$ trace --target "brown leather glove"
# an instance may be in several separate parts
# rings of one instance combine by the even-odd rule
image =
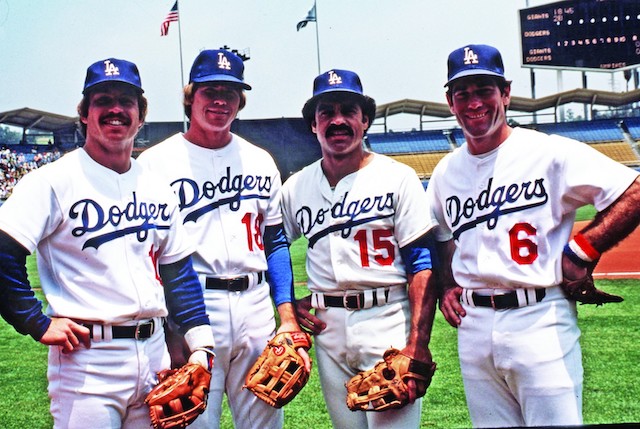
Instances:
[[[417,386],[417,398],[425,395],[436,369],[436,362],[420,362],[400,353],[396,348],[390,348],[383,354],[383,360],[379,361],[372,369],[361,372],[349,380],[345,385],[347,389],[347,407],[353,411],[384,411],[388,409],[401,408],[409,403],[409,394],[406,382],[410,379],[414,379]]]
[[[152,424],[155,429],[161,429],[184,428],[195,420],[205,410],[210,387],[211,373],[200,365],[191,363],[185,365],[178,369],[168,369],[157,374],[159,382],[146,397],[145,402],[148,406]]]
[[[296,332],[282,332],[269,341],[266,347],[247,375],[243,388],[247,388],[259,398],[275,408],[280,408],[292,400],[306,384],[309,378],[309,373],[305,367],[304,361],[296,349],[301,347],[308,351],[311,346],[311,338],[307,333],[300,331]]]

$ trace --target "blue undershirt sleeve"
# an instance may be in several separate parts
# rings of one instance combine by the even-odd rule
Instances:
[[[406,246],[401,248],[400,251],[402,257],[407,271],[407,273],[414,274],[422,270],[434,268],[437,264],[435,249],[432,237],[430,233],[427,233]]]
[[[295,298],[293,284],[293,275],[288,243],[285,235],[283,223],[277,225],[265,227],[264,239],[268,268],[267,274],[273,300],[276,307],[283,303],[294,302]]]
[[[30,252],[4,231],[0,231],[0,289],[2,297],[0,301],[0,314],[7,323],[11,324],[18,333],[25,335],[31,335],[34,339],[39,341],[50,326],[51,319],[42,313],[43,305],[35,296],[28,279],[26,267],[26,259]]]
[[[159,266],[159,272],[164,288],[166,301],[169,313],[169,317],[178,325],[182,334],[186,333],[191,328],[202,325],[209,325],[209,320],[206,310],[201,286],[199,281],[198,276],[193,267],[191,256],[174,263]]]

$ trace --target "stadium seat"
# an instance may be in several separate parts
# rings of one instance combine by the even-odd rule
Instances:
[[[612,142],[610,143],[596,143],[589,145],[592,147],[614,160],[626,165],[633,166],[640,165],[640,158],[628,143],[624,142]]]
[[[442,130],[432,130],[428,131],[392,132],[382,133],[372,133],[367,135],[367,144],[372,151],[383,154],[425,153],[430,152],[448,151],[452,148],[447,137]]]
[[[630,134],[631,138],[635,140],[636,142],[640,142],[640,118],[636,117],[632,118],[625,118],[623,121],[627,128]]]
[[[390,157],[413,168],[416,172],[419,178],[423,180],[430,178],[436,165],[448,152],[432,152],[434,153],[411,154],[406,154],[390,155]]]
[[[620,119],[607,119],[605,120],[579,121],[556,123],[538,124],[534,127],[540,131],[549,134],[555,134],[581,141],[587,143],[619,142],[624,140],[624,135],[619,125]]]

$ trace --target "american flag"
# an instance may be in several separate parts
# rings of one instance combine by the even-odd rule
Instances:
[[[161,36],[165,36],[168,35],[169,27],[171,22],[177,22],[179,18],[178,6],[178,2],[177,0],[173,6],[170,11],[165,18],[161,25]]]

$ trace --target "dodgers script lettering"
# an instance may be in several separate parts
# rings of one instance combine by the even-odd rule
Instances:
[[[83,248],[92,247],[96,248],[101,244],[119,237],[130,234],[136,234],[139,241],[143,242],[147,238],[149,229],[165,229],[169,226],[160,226],[156,224],[157,219],[165,223],[171,218],[167,210],[167,204],[158,204],[138,200],[135,192],[133,192],[132,200],[123,207],[115,205],[105,209],[97,202],[91,199],[82,199],[73,204],[68,212],[71,219],[77,219],[81,220],[81,225],[72,230],[72,236],[79,237],[91,232],[98,232],[109,226],[118,227],[126,220],[126,228],[93,237],[86,242]],[[130,224],[140,221],[136,226]]]
[[[222,205],[228,205],[233,212],[239,210],[241,201],[245,199],[268,199],[270,194],[273,180],[271,176],[232,175],[228,166],[226,172],[217,183],[205,180],[200,187],[196,181],[186,178],[177,179],[170,184],[179,198],[179,207],[181,211],[195,206],[203,200],[212,202],[195,210],[184,216],[184,222],[195,221],[202,215],[215,209]],[[246,194],[256,190],[258,194]]]
[[[310,248],[319,239],[331,232],[340,231],[343,238],[350,236],[353,227],[379,219],[393,216],[395,212],[394,205],[394,193],[389,193],[360,200],[347,201],[348,193],[347,191],[341,199],[329,208],[320,208],[314,214],[310,207],[302,206],[296,213],[296,219],[301,231],[309,240]],[[338,224],[334,224],[329,220],[344,220]],[[372,212],[376,212],[372,216],[361,217]],[[326,223],[330,224],[326,228],[321,227]]]
[[[458,196],[451,196],[446,199],[446,211],[451,223],[455,239],[463,232],[481,223],[486,222],[489,229],[494,229],[500,216],[515,212],[524,210],[545,204],[548,200],[548,194],[544,185],[544,179],[540,178],[535,180],[501,186],[493,188],[493,177],[488,182],[487,187],[480,192],[476,198],[470,197],[462,201]],[[460,223],[464,220],[472,220],[466,223]]]

